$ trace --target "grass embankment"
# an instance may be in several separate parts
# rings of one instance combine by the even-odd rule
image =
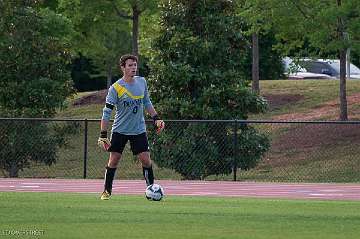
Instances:
[[[324,105],[329,101],[338,100],[339,96],[339,80],[272,80],[270,81],[260,81],[261,94],[268,98],[271,105],[271,99],[273,99],[274,103],[270,108],[271,110],[264,114],[260,115],[252,115],[251,119],[271,119],[275,116],[293,113],[302,113],[316,109]],[[57,118],[78,118],[82,119],[86,118],[91,119],[97,119],[101,117],[102,111],[104,104],[85,104],[82,106],[72,106],[72,104],[75,100],[87,95],[95,93],[96,92],[83,92],[68,101],[69,106],[66,110],[62,111],[57,114]],[[347,81],[347,93],[348,97],[357,93],[360,93],[360,81],[355,80]],[[360,119],[360,102],[356,102],[349,104],[349,117],[355,119]]]
[[[282,181],[329,182],[360,182],[360,147],[355,146],[360,144],[360,130],[358,125],[350,126],[286,124],[282,125],[272,125],[268,124],[260,127],[264,131],[268,132],[272,140],[272,145],[271,149],[262,162],[254,169],[245,172],[239,171],[237,176],[241,180]],[[262,94],[270,101],[270,111],[261,115],[252,115],[250,119],[305,120],[336,120],[338,116],[338,103],[339,82],[335,80],[304,80],[300,81],[281,80],[277,81],[261,81],[260,85]],[[22,176],[53,177],[83,177],[83,133],[73,137],[71,146],[60,150],[58,163],[50,168],[43,166],[38,166],[20,173]],[[96,145],[99,127],[97,122],[90,122],[89,126],[88,145],[88,178],[102,178],[108,155],[100,151]],[[72,103],[82,97],[92,94],[92,92],[86,92],[69,101],[69,108],[59,113],[57,118],[100,118],[103,104],[84,104],[73,107]],[[360,119],[360,101],[356,100],[360,90],[360,81],[353,80],[347,82],[349,119]],[[127,150],[117,176],[121,178],[142,178],[140,165],[134,161],[131,153]],[[168,169],[157,169],[157,178],[169,178],[180,179],[179,175]],[[227,176],[209,177],[209,179],[232,179],[232,175]],[[168,122],[168,127],[179,127]]]

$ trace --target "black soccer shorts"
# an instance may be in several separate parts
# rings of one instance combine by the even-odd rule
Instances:
[[[113,132],[111,138],[111,145],[108,150],[110,152],[117,152],[122,154],[123,151],[128,141],[130,141],[130,146],[131,150],[133,153],[133,155],[137,155],[140,153],[149,151],[149,148],[147,136],[145,132],[141,134],[137,135],[128,135],[122,134],[115,132]]]

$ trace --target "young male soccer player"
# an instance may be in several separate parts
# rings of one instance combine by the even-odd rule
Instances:
[[[164,122],[158,116],[150,100],[146,82],[143,77],[135,76],[137,71],[137,64],[138,60],[136,56],[130,55],[123,55],[120,59],[120,66],[123,73],[123,77],[117,81],[109,88],[103,113],[101,123],[101,132],[98,141],[98,145],[105,150],[110,152],[108,163],[106,168],[104,190],[101,196],[102,201],[110,198],[112,191],[112,186],[115,173],[119,161],[120,161],[122,153],[127,142],[130,141],[130,146],[134,155],[136,155],[142,164],[144,177],[147,185],[154,184],[154,176],[150,156],[144,116],[144,109],[152,118],[155,126],[159,133],[164,127]],[[109,119],[114,108],[116,108],[116,115],[112,126],[111,143],[107,136],[107,130]]]

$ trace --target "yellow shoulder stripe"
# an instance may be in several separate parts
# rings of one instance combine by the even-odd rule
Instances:
[[[113,85],[118,95],[118,97],[120,97],[124,95],[125,94],[127,94],[130,98],[135,99],[140,99],[144,97],[143,95],[137,96],[135,96],[131,93],[124,87],[117,83],[116,83]]]

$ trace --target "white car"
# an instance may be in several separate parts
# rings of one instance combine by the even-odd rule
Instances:
[[[335,78],[326,74],[309,72],[304,68],[294,62],[291,58],[287,57],[285,57],[284,59],[283,57],[283,62],[285,71],[285,75],[286,75],[288,79],[333,79]]]
[[[315,60],[307,59],[309,60],[304,60],[302,66],[309,72],[311,72],[321,74],[325,74],[331,76],[331,77],[340,78],[340,60],[324,59],[319,59]],[[360,79],[360,69],[356,66],[350,63],[350,79]]]

